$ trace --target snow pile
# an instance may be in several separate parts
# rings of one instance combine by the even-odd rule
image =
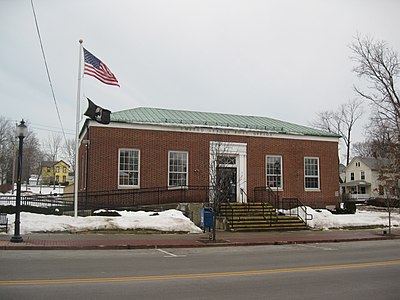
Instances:
[[[50,215],[44,215],[25,212],[21,212],[21,234],[25,234],[35,232],[77,232],[99,230],[108,230],[112,229],[129,230],[156,230],[166,232],[177,232],[200,233],[203,231],[198,227],[188,218],[181,212],[177,210],[169,210],[161,212],[148,212],[140,211],[136,212],[124,211],[117,211],[122,216],[116,217],[93,216],[83,217],[60,216]],[[9,228],[9,233],[14,232],[14,214],[8,216],[10,225]]]
[[[313,228],[318,229],[324,229],[345,228],[349,227],[372,226],[380,226],[385,227],[389,226],[388,212],[370,211],[363,211],[357,210],[355,214],[333,214],[329,211],[325,209],[321,209],[315,210],[307,206],[307,214],[311,214],[313,217],[313,219],[307,221],[307,225]],[[391,222],[392,226],[400,226],[400,214],[398,212],[392,213]]]
[[[163,232],[177,232],[200,233],[203,231],[198,227],[180,211],[171,209],[163,212],[127,211],[116,211],[120,216],[115,217],[105,216],[74,217],[68,216],[45,215],[23,212],[21,212],[21,234],[25,234],[35,232],[76,232],[102,230],[155,230]],[[312,228],[325,230],[333,229],[368,226],[387,227],[389,222],[388,213],[383,211],[363,210],[359,210],[354,214],[333,214],[327,210],[323,209],[315,210],[307,206],[307,213],[312,215],[312,220],[308,220],[307,224]],[[400,226],[400,214],[397,209],[392,215],[392,226]],[[14,231],[14,214],[8,215],[9,221],[9,235]],[[296,209],[291,211],[292,215],[296,215]],[[286,214],[291,213],[286,210]],[[102,212],[100,209],[97,213]]]

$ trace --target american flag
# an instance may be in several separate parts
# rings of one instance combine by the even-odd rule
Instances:
[[[120,86],[115,76],[105,64],[100,60],[83,47],[84,53],[84,59],[85,63],[84,68],[84,74],[86,74],[94,77],[105,84],[117,86],[119,87]]]

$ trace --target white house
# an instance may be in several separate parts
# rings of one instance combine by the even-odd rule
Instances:
[[[379,179],[379,173],[382,167],[388,162],[384,159],[380,158],[368,157],[364,158],[360,157],[354,157],[346,168],[346,177],[345,182],[341,184],[342,194],[343,194],[351,199],[360,200],[366,200],[372,198],[384,197],[384,190]]]

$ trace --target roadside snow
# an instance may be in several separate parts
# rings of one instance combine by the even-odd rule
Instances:
[[[116,229],[121,230],[157,230],[163,232],[178,232],[199,233],[203,231],[193,223],[189,218],[185,217],[181,211],[175,210],[169,210],[161,212],[148,212],[140,211],[136,212],[128,211],[117,211],[121,215],[117,217],[94,216],[73,218],[69,216],[44,215],[24,212],[21,213],[21,234],[25,234],[33,232],[75,232]],[[367,226],[388,227],[388,213],[381,209],[376,209],[366,206],[358,208],[355,214],[333,214],[329,211],[324,209],[315,210],[307,206],[307,214],[312,214],[312,220],[307,220],[307,225],[313,228],[322,230],[344,228]],[[400,211],[396,210],[392,215],[392,226],[400,226]],[[14,231],[14,214],[8,215],[9,223],[9,235]],[[38,187],[34,187],[34,191],[28,192],[37,192]],[[51,189],[53,193],[59,191]],[[1,235],[6,233],[0,232]]]
[[[183,215],[183,213],[177,210],[169,210],[157,213],[140,211],[136,212],[122,211],[117,212],[122,216],[114,217],[95,216],[83,217],[60,216],[50,215],[44,215],[25,212],[21,212],[21,226],[20,230],[21,234],[25,234],[35,232],[78,232],[96,230],[111,230],[109,229],[132,230],[138,229],[145,230],[155,230],[167,232],[177,232],[200,233],[203,231],[198,227],[188,218]],[[14,233],[14,222],[15,214],[8,215],[10,225],[8,230],[9,234]]]
[[[349,227],[370,226],[376,226],[387,227],[389,223],[388,218],[388,213],[386,212],[379,211],[361,210],[357,210],[355,214],[333,214],[329,211],[324,209],[315,210],[307,206],[307,213],[312,215],[314,218],[306,223],[311,227],[317,229],[324,229],[345,228]],[[392,226],[400,226],[400,214],[398,210],[392,214],[391,219]]]

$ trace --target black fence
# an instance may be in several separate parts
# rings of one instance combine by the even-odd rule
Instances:
[[[210,187],[206,186],[191,186],[179,188],[155,188],[132,190],[116,190],[112,191],[82,192],[78,192],[78,210],[82,211],[100,209],[104,208],[108,209],[131,208],[148,205],[162,205],[174,203],[204,203],[209,202]],[[21,206],[26,207],[33,207],[53,209],[57,209],[60,211],[74,211],[74,193],[65,193],[63,194],[41,195],[21,195]],[[8,195],[6,196],[0,196],[0,205],[5,206],[15,206],[15,195]]]
[[[58,194],[52,195],[46,195],[21,195],[21,206],[30,206],[34,207],[53,208],[62,207],[67,208],[73,208],[73,199],[65,199],[62,194],[56,195]],[[0,205],[5,206],[15,206],[16,196],[14,195],[0,195]]]
[[[43,214],[50,214],[61,215],[69,212],[73,212],[74,206],[73,200],[64,199],[62,195],[21,195],[21,203],[20,210],[22,211]],[[0,195],[0,212],[12,214],[16,211],[16,195]]]
[[[255,202],[268,204],[274,207],[274,208],[278,208],[279,206],[279,202],[278,195],[277,191],[273,191],[270,186],[266,186],[262,187],[255,187],[254,190],[254,197],[253,201]]]
[[[155,188],[132,190],[121,190],[111,191],[79,193],[78,201],[79,209],[85,210],[103,208],[118,208],[135,207],[149,205],[159,205],[175,203],[204,203],[209,201],[210,189],[208,186],[188,186],[190,187],[174,188]],[[73,195],[69,194],[63,196],[73,199]]]

